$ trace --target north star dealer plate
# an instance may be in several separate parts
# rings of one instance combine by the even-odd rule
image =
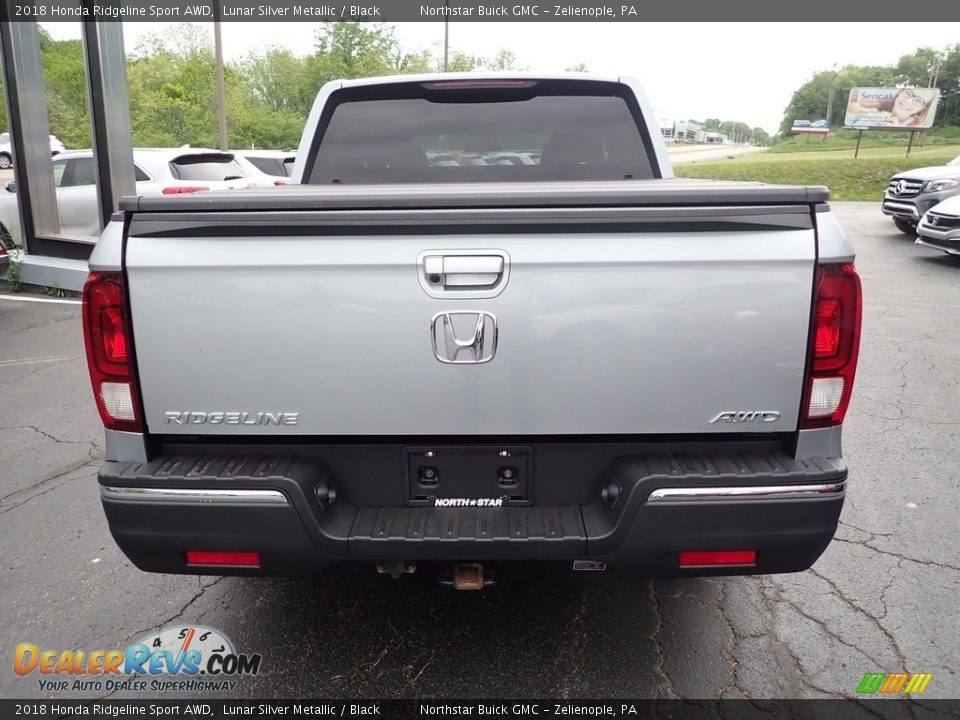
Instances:
[[[528,446],[486,446],[454,446],[408,447],[404,449],[404,472],[407,489],[407,504],[415,506],[454,507],[487,507],[526,506],[532,502],[532,448]]]
[[[495,498],[442,498],[434,497],[427,500],[432,500],[434,507],[503,507],[505,497]]]

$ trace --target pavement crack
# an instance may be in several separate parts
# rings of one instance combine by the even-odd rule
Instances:
[[[721,617],[730,630],[730,644],[725,650],[728,657],[731,669],[733,688],[746,697],[748,694],[741,685],[739,655],[739,637],[735,627],[731,619],[727,614],[725,609],[726,595],[726,581],[720,580],[716,582],[719,593],[717,603],[717,608]]]
[[[897,573],[892,574],[890,581],[881,591],[879,597],[879,601],[883,609],[883,614],[876,619],[880,620],[886,618],[889,612],[886,602],[886,593],[896,584],[903,562],[902,560],[897,560]]]
[[[816,624],[828,636],[849,649],[862,655],[868,659],[878,667],[883,667],[884,663],[878,660],[868,653],[854,644],[849,642],[836,633],[822,620],[811,614],[805,610],[797,603],[785,597],[781,597],[780,601],[791,607],[799,614],[806,619]]]
[[[880,619],[855,603],[845,595],[841,588],[831,579],[811,568],[811,574],[825,582],[840,600],[855,612],[862,615],[870,620],[886,639],[895,653],[900,671],[905,672],[907,664],[906,658],[896,639],[890,631],[881,624]]]
[[[906,556],[901,554],[881,549],[869,544],[869,539],[864,541],[856,541],[835,537],[833,541],[865,547],[878,553],[904,561],[915,563],[924,566],[937,568],[956,572],[960,572],[960,567],[931,560],[923,560]]]
[[[413,685],[415,692],[417,689],[416,684],[424,672],[432,663],[434,659],[436,654],[435,648],[431,653],[430,657],[427,660],[417,673],[411,680],[411,684]]]
[[[667,671],[666,662],[666,657],[661,637],[665,622],[661,603],[656,590],[656,580],[651,580],[648,586],[657,621],[656,626],[650,639],[654,642],[656,652],[657,670],[665,682],[665,690],[668,697],[675,699],[680,697],[676,690],[674,682]]]
[[[569,627],[573,635],[573,639],[564,652],[558,660],[561,663],[563,658],[569,655],[577,656],[580,643],[583,620],[588,611],[589,603],[586,588],[581,589],[578,606],[569,623]],[[571,674],[577,672],[575,671],[564,673],[562,683],[559,690],[559,696],[566,699],[570,697],[571,683]]]
[[[161,621],[157,624],[151,625],[130,634],[121,644],[124,646],[148,632],[157,628],[162,628],[168,624],[182,617],[189,607],[198,600],[211,588],[229,577],[230,576],[220,576],[211,582],[204,584],[202,582],[202,576],[197,576],[199,586],[198,590],[181,608],[177,613]]]
[[[802,668],[799,657],[792,649],[777,633],[775,624],[771,622],[768,626],[770,634],[777,644],[778,648],[782,649],[790,659],[792,664],[791,671],[792,679],[795,683],[794,688],[789,688],[794,695],[798,697],[800,688],[804,686],[825,696],[836,699],[844,698],[845,696],[830,691],[813,683],[808,675]],[[792,603],[785,598],[781,588],[771,585],[761,585],[761,596],[768,611],[768,617],[772,621],[776,612],[776,603],[783,603],[793,607]],[[769,588],[777,597],[771,597],[765,590]],[[804,615],[798,608],[799,614]]]
[[[56,480],[60,479],[95,463],[96,459],[90,458],[70,465],[52,475],[42,479],[25,488],[19,489],[0,498],[0,515],[12,511],[37,498],[62,486],[64,483],[59,483],[34,494],[30,493]],[[10,500],[24,495],[28,495],[24,499],[11,505],[6,505]]]
[[[79,360],[79,357],[74,357],[56,361],[52,361],[44,364],[19,376],[12,378],[9,382],[14,383],[19,382],[27,378],[57,367]]]
[[[57,444],[86,445],[90,444],[90,441],[77,441],[63,440],[33,425],[25,425],[23,426],[12,426],[0,427],[0,431],[7,430],[13,431],[16,430],[29,430],[41,435],[53,441]]]
[[[897,533],[882,533],[865,529],[844,520],[840,520],[838,524],[842,526],[851,528],[852,529],[863,533],[870,536],[871,540],[876,537],[890,537],[897,536]]]

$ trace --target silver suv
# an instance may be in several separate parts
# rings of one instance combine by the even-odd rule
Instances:
[[[891,216],[896,226],[901,232],[913,236],[917,235],[917,225],[920,219],[930,208],[948,198],[960,194],[960,155],[945,166],[927,167],[906,171],[893,177],[887,187],[882,205],[882,212],[886,215]]]

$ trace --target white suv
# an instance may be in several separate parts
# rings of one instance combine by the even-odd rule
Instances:
[[[13,163],[12,153],[10,143],[10,136],[8,132],[0,133],[0,170],[11,168]],[[55,155],[65,151],[65,147],[61,141],[54,135],[49,135],[51,155]]]
[[[240,157],[214,150],[191,148],[170,149],[134,149],[133,154],[137,195],[166,195],[273,185],[273,179],[263,174]],[[100,232],[96,189],[96,175],[92,150],[72,150],[58,154],[53,161],[53,174],[62,234],[75,239],[95,241]],[[8,241],[12,238],[19,239],[18,209],[14,183],[7,183],[6,190],[0,189],[0,239]]]

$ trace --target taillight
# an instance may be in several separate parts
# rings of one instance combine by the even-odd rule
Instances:
[[[814,310],[812,363],[804,400],[804,416],[800,427],[805,429],[832,426],[842,423],[851,397],[858,357],[861,322],[861,287],[859,277],[853,264],[824,264],[818,266],[816,274],[817,289]]]
[[[536,82],[527,80],[490,79],[484,80],[462,79],[464,80],[453,80],[435,81],[429,84],[432,89],[446,89],[450,90],[467,89],[491,89],[524,88],[532,86]]]
[[[162,189],[161,193],[165,195],[178,194],[191,194],[193,193],[209,191],[209,187],[205,186],[169,186]]]
[[[88,365],[95,398],[104,426],[109,429],[142,432],[142,423],[139,413],[139,403],[130,354],[130,327],[127,321],[122,272],[94,272],[89,275],[83,289],[83,327]]]

